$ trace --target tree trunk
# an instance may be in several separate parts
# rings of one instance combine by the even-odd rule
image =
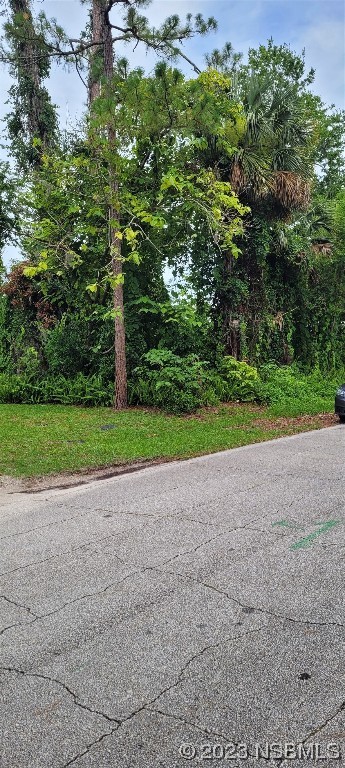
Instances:
[[[121,251],[121,241],[116,233],[119,229],[120,217],[118,202],[118,184],[116,170],[113,164],[117,156],[116,141],[116,131],[111,121],[107,127],[108,138],[110,150],[109,177],[111,196],[111,201],[109,209],[109,241],[113,276],[115,281],[113,300],[115,319],[114,323],[115,381],[115,391],[114,406],[118,411],[127,407],[127,383],[124,305],[123,286],[122,277],[123,271],[122,267],[123,263]],[[106,83],[110,84],[114,70],[113,59],[113,48],[111,28],[107,22],[107,17],[103,6],[104,30],[104,72]]]
[[[90,50],[88,89],[88,93],[89,105],[91,106],[95,99],[99,97],[101,92],[101,87],[100,78],[104,71],[104,44],[106,32],[104,1],[100,0],[93,0],[92,11],[92,42],[101,41],[101,44],[93,47]]]
[[[121,241],[117,234],[120,224],[120,214],[118,202],[118,185],[116,169],[114,165],[117,153],[116,144],[116,131],[112,122],[108,122],[107,131],[109,146],[109,183],[111,199],[109,206],[109,245],[113,277],[115,283],[113,291],[114,325],[115,380],[114,399],[114,406],[118,411],[127,407],[127,382],[123,287],[122,278],[122,264]],[[101,94],[101,82],[104,78],[104,87],[107,88],[111,82],[114,70],[114,57],[111,29],[108,22],[105,0],[93,0],[92,9],[92,42],[100,41],[100,45],[92,48],[90,55],[89,90],[89,103],[91,108],[93,103]]]
[[[114,289],[113,301],[115,316],[115,395],[114,404],[116,409],[120,410],[127,407],[127,385],[126,352],[125,328],[124,317],[124,305],[123,284],[121,281]],[[121,241],[115,235],[111,226],[110,232],[112,259],[112,266],[113,274],[116,279],[122,276]]]
[[[233,269],[233,256],[229,250],[224,255],[222,274],[222,283],[220,287],[217,304],[218,304],[218,313],[219,317],[218,321],[220,328],[222,341],[224,346],[224,353],[233,357],[239,360],[241,351],[240,338],[240,330],[238,317],[233,317],[234,312],[234,308],[229,298],[229,282],[231,278]]]

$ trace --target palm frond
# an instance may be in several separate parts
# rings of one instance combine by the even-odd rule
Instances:
[[[310,182],[302,178],[299,174],[289,171],[274,171],[270,180],[270,190],[271,194],[277,203],[283,207],[286,211],[292,211],[297,209],[302,210],[306,210],[310,203]]]
[[[236,158],[232,164],[230,169],[229,178],[230,183],[233,190],[238,194],[243,193],[247,186],[248,180],[244,171],[243,165],[240,159]]]

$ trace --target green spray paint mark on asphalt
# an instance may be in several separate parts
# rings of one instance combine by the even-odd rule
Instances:
[[[318,526],[317,530],[295,542],[289,549],[293,550],[307,547],[320,535],[331,529],[341,521],[337,520],[331,520],[324,523],[314,523],[314,526]],[[303,530],[313,524],[306,524],[302,525],[290,520],[284,519],[273,523],[272,522],[272,527],[281,527],[296,530]]]
[[[288,520],[283,520],[272,523],[272,526],[275,527],[279,526],[280,527],[284,527],[296,529],[301,529],[303,530],[305,526],[300,525],[294,522],[292,522]]]
[[[328,531],[332,529],[336,525],[341,521],[332,520],[326,522],[320,526],[317,530],[307,536],[300,539],[296,542],[290,547],[291,550],[295,550],[308,547],[319,535]]]

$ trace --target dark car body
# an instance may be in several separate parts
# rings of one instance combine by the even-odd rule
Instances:
[[[339,387],[336,393],[335,400],[335,413],[338,414],[341,421],[345,421],[345,383]]]

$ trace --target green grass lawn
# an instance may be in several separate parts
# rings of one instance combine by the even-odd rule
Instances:
[[[215,409],[206,409],[193,416],[170,416],[148,409],[130,409],[118,413],[109,408],[87,408],[52,405],[0,405],[0,475],[30,477],[127,463],[138,460],[149,460],[161,458],[183,458],[235,447],[321,426],[326,423],[315,414],[332,412],[334,402],[326,400],[316,401],[308,409],[293,402],[290,407],[260,408],[250,405],[228,404]],[[291,419],[308,413],[313,417],[306,419]],[[115,425],[112,429],[101,429],[107,425]]]

